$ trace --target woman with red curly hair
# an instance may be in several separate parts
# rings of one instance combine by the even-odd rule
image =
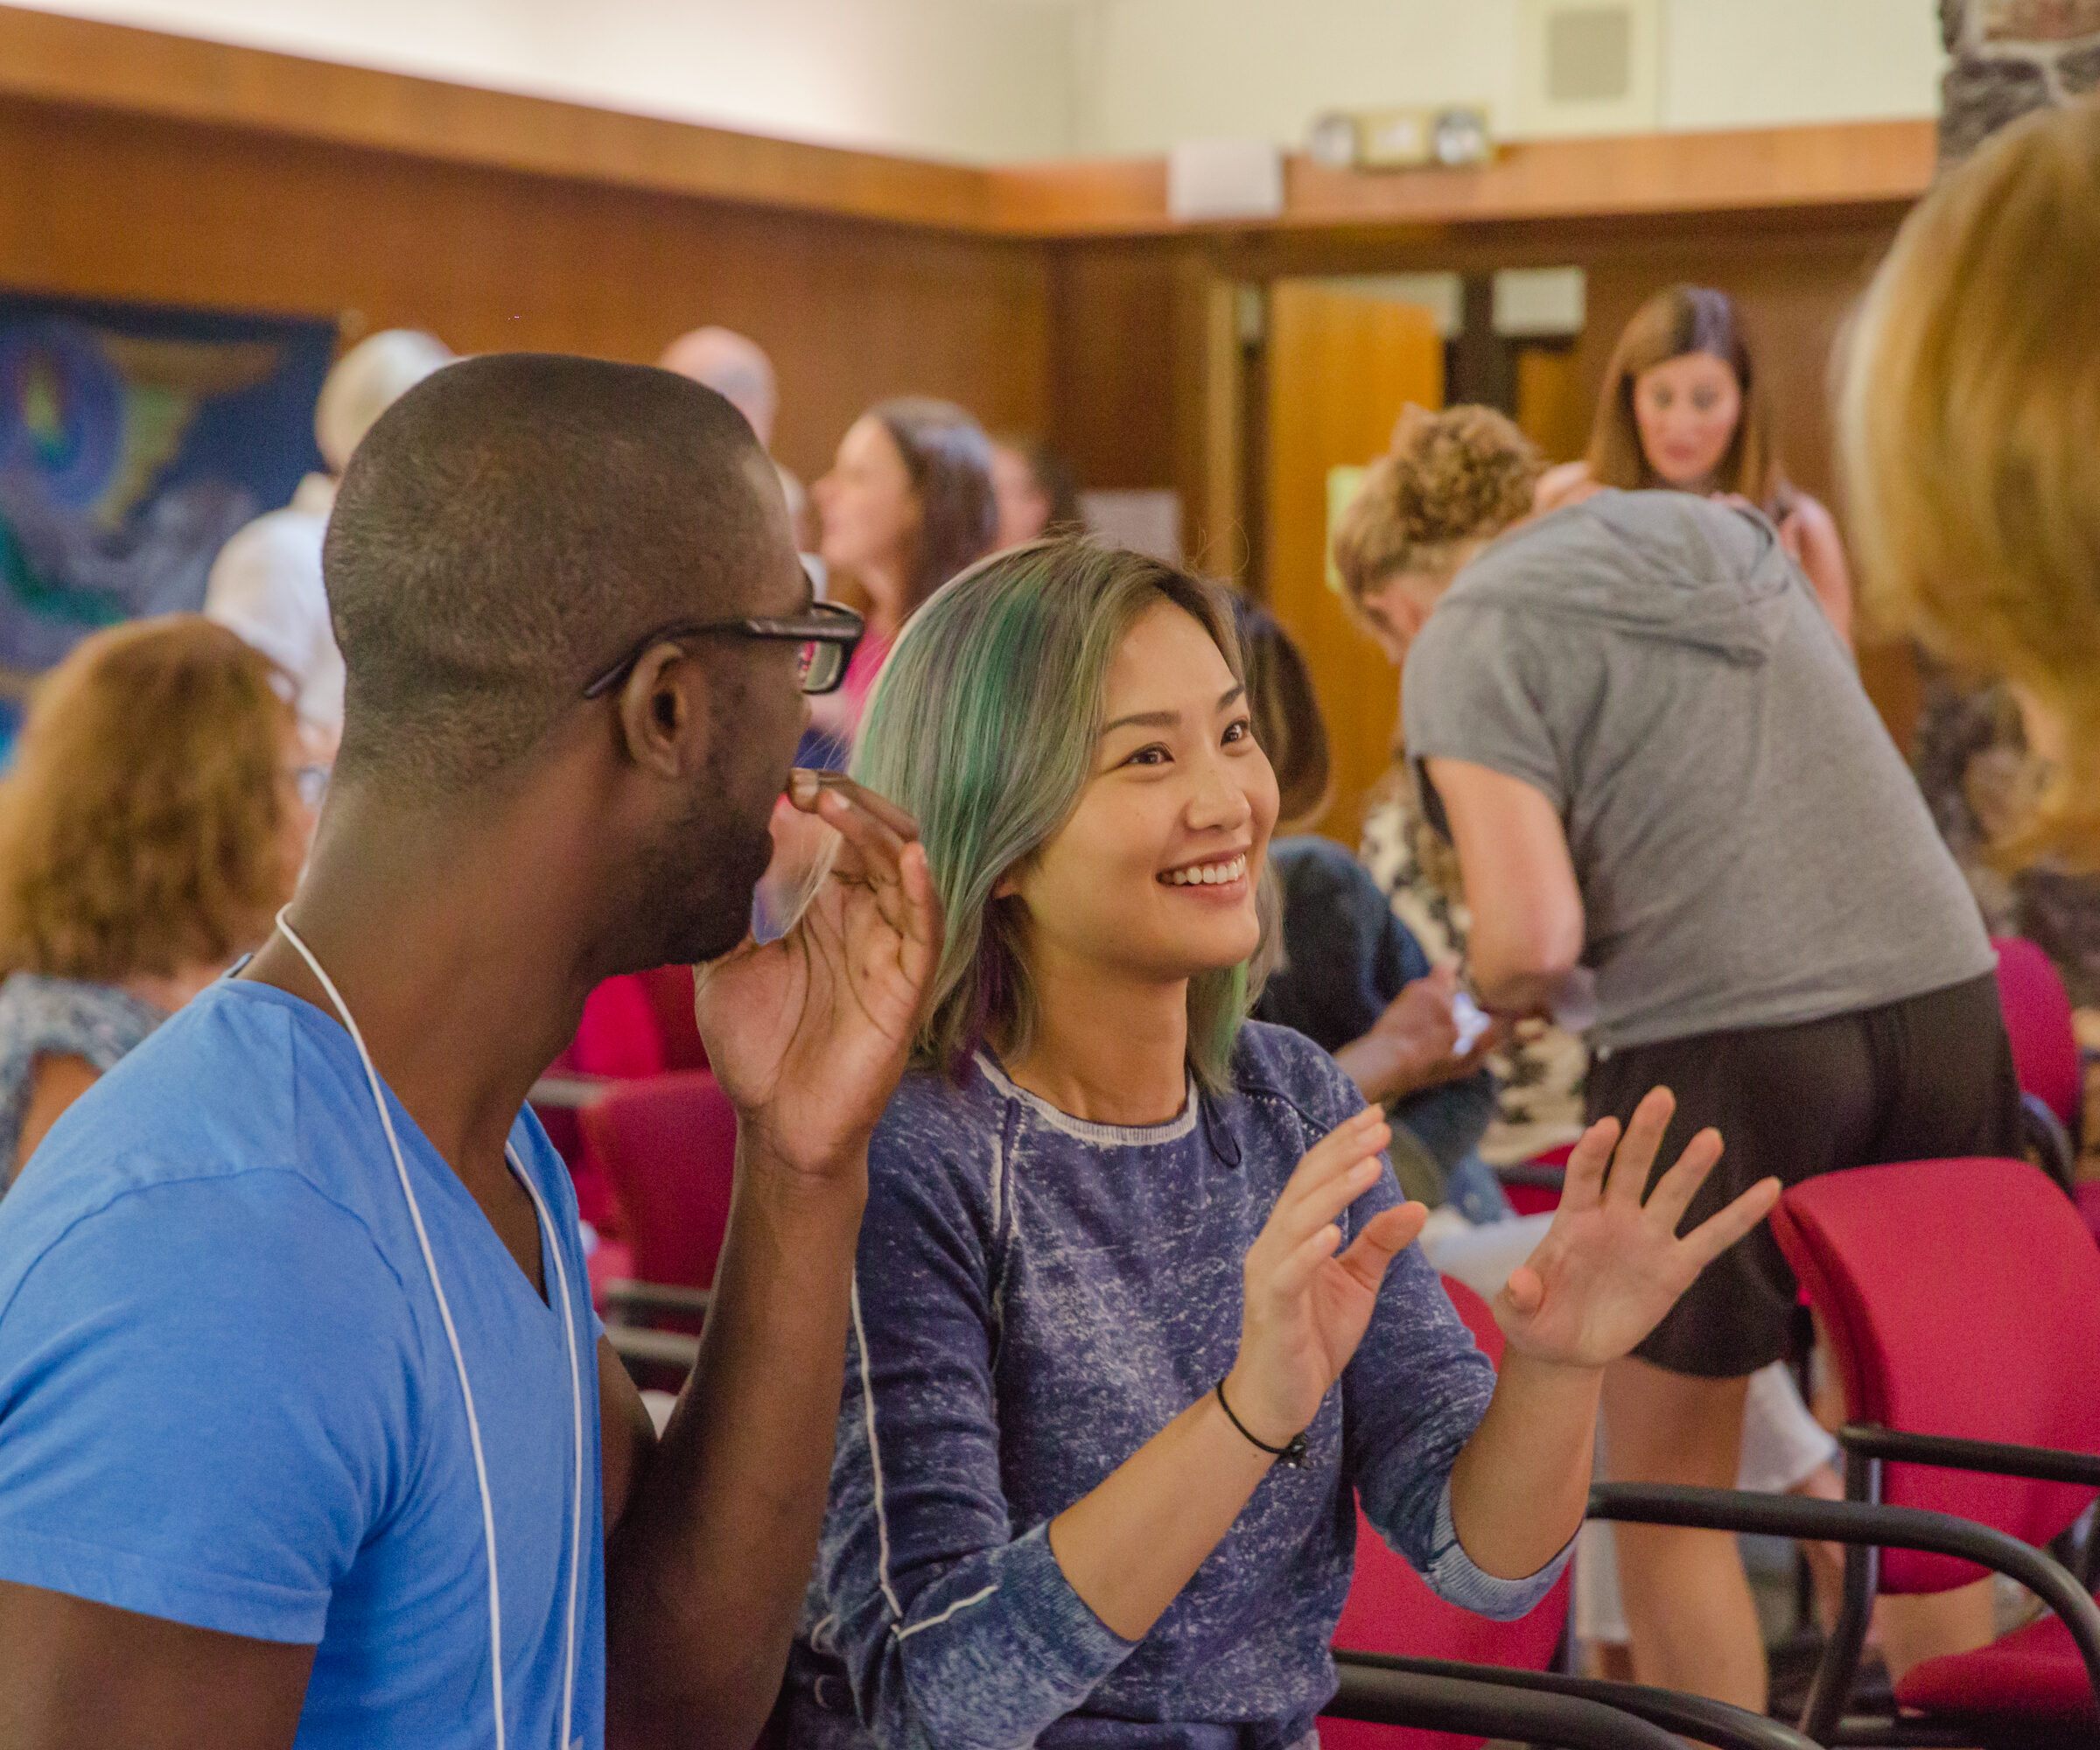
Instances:
[[[198,615],[175,615],[116,626],[87,639],[41,682],[0,797],[0,1194],[66,1108],[173,1011],[268,934],[276,911],[290,899],[305,856],[327,770],[312,762],[276,670],[234,634]]]

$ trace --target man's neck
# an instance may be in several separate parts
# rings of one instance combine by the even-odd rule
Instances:
[[[346,795],[333,807],[289,917],[349,1007],[379,1074],[433,1146],[473,1192],[502,1181],[505,1141],[534,1082],[572,1036],[592,979],[573,963],[575,935],[561,927],[570,917],[556,865],[499,830],[452,824]],[[337,1019],[335,1006],[293,947],[275,934],[241,975],[288,990]]]
[[[1090,1122],[1133,1126],[1166,1124],[1180,1114],[1187,1096],[1187,981],[1157,982],[1053,964],[1032,967],[1038,1005],[1036,1034],[1026,1054],[1005,1066],[1013,1082],[1068,1115]]]

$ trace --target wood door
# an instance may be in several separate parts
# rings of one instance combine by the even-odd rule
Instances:
[[[1330,476],[1338,468],[1361,467],[1385,452],[1396,418],[1406,402],[1440,408],[1444,395],[1443,346],[1428,310],[1327,290],[1319,281],[1284,279],[1271,286],[1267,329],[1268,605],[1305,654],[1327,724],[1334,778],[1333,799],[1314,828],[1354,850],[1368,796],[1387,769],[1397,713],[1398,678],[1373,641],[1354,625],[1330,584],[1327,559]]]

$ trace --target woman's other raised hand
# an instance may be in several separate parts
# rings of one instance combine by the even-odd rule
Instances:
[[[1777,1201],[1782,1187],[1778,1179],[1762,1180],[1686,1236],[1676,1232],[1692,1199],[1722,1154],[1722,1138],[1713,1129],[1701,1130],[1648,1194],[1649,1173],[1676,1106],[1670,1092],[1658,1087],[1643,1098],[1621,1138],[1616,1120],[1603,1119],[1586,1131],[1568,1162],[1561,1204],[1544,1240],[1495,1298],[1492,1307],[1512,1349],[1542,1362],[1597,1368],[1627,1354],[1650,1332],[1708,1263],[1757,1227]]]

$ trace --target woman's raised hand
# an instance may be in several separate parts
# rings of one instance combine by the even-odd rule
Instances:
[[[1616,1120],[1603,1119],[1586,1132],[1568,1162],[1561,1204],[1546,1235],[1528,1261],[1513,1272],[1492,1307],[1511,1348],[1542,1361],[1593,1368],[1620,1358],[1646,1337],[1707,1264],[1752,1230],[1773,1208],[1782,1187],[1776,1179],[1763,1180],[1682,1238],[1676,1230],[1697,1191],[1722,1154],[1722,1138],[1712,1128],[1699,1132],[1643,1201],[1650,1171],[1676,1104],[1668,1089],[1657,1088],[1640,1102],[1621,1141]]]
[[[1339,1217],[1387,1171],[1379,1155],[1392,1136],[1381,1110],[1374,1105],[1332,1131],[1302,1158],[1245,1261],[1242,1343],[1225,1387],[1232,1410],[1247,1429],[1268,1445],[1282,1447],[1313,1420],[1322,1399],[1364,1336],[1387,1266],[1418,1234],[1428,1213],[1418,1202],[1391,1208],[1374,1217],[1340,1255]]]

